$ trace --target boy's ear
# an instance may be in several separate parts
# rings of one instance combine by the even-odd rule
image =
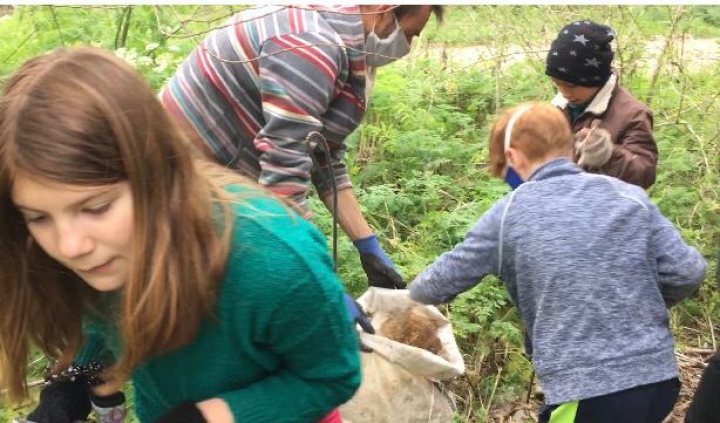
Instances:
[[[506,161],[506,165],[509,166],[516,167],[519,162],[521,165],[524,159],[524,155],[520,152],[514,148],[510,147],[504,152]]]

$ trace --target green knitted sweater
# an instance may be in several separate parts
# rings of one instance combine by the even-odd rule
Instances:
[[[290,215],[277,200],[264,197],[247,200],[233,208],[237,214],[233,231],[233,243],[217,306],[216,319],[206,319],[194,341],[189,345],[154,358],[137,368],[132,376],[135,412],[141,422],[150,423],[186,399],[197,402],[218,396],[227,402],[237,423],[306,423],[315,421],[350,398],[360,384],[360,365],[357,339],[348,317],[343,298],[343,287],[333,272],[325,241],[319,231],[295,214]],[[104,349],[117,353],[119,347],[112,330],[96,321],[87,325],[87,344],[77,361],[87,361]]]

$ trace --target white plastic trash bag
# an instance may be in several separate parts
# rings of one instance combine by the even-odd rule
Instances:
[[[363,332],[360,339],[374,352],[362,354],[362,383],[354,397],[340,408],[343,423],[452,423],[454,409],[451,400],[438,387],[436,382],[448,380],[465,373],[464,361],[456,343],[450,322],[435,307],[420,304],[411,300],[407,290],[392,290],[372,287],[357,300],[370,318],[376,331],[374,336]]]

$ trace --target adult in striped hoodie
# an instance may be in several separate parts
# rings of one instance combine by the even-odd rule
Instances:
[[[366,68],[387,64],[408,53],[412,39],[420,33],[433,13],[441,21],[443,10],[441,6],[360,5],[335,7],[268,6],[249,9],[235,15],[224,25],[210,33],[184,62],[162,90],[159,96],[164,105],[186,131],[193,143],[219,162],[255,180],[277,195],[291,199],[305,219],[312,215],[306,203],[311,181],[329,210],[333,210],[333,181],[338,191],[337,206],[338,223],[357,247],[370,285],[403,288],[405,284],[360,211],[345,165],[346,138],[358,125],[366,110]],[[311,132],[319,132],[327,141],[329,162],[322,144],[312,149],[305,140]]]

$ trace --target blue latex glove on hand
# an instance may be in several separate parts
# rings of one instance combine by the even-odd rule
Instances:
[[[363,331],[374,335],[375,331],[370,321],[362,308],[353,297],[346,293],[344,295],[344,301],[352,324],[359,324]]]
[[[345,305],[352,325],[359,324],[363,331],[370,334],[375,334],[375,330],[367,316],[362,308],[353,297],[346,293],[345,292],[344,298]],[[372,352],[372,349],[363,344],[358,335],[358,339],[360,343],[361,350],[367,352]]]
[[[380,246],[376,236],[371,234],[369,237],[358,239],[353,242],[359,252],[362,266],[368,278],[368,286],[392,289],[405,289],[406,285],[401,275],[396,271],[392,262]]]

